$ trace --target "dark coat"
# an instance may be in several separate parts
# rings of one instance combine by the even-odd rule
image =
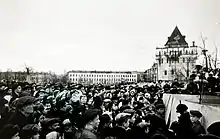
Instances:
[[[190,119],[190,115],[188,111],[187,113],[180,114],[182,115],[179,118],[178,123],[177,121],[172,123],[171,125],[171,129],[175,132],[178,139],[194,139],[196,135],[195,134],[195,133],[192,128],[192,123]]]
[[[189,94],[198,95],[199,93],[198,85],[196,83],[192,82],[188,83],[190,84],[187,84],[186,90],[187,94]]]
[[[196,135],[205,134],[206,132],[204,128],[201,124],[200,121],[196,121],[198,122],[194,122],[192,127],[194,132],[195,132]]]
[[[147,138],[152,139],[168,139],[168,137],[167,137],[159,130],[150,130],[150,132],[148,134],[149,137]]]
[[[113,136],[117,138],[118,139],[127,139],[127,133],[126,135],[127,131],[125,129],[119,126],[116,126],[113,131]]]
[[[89,130],[83,129],[80,136],[79,135],[79,139],[98,139],[98,138],[94,133]]]
[[[25,125],[30,124],[34,124],[34,120],[32,116],[27,117],[25,116],[21,113],[17,111],[11,116],[11,117],[8,122],[8,124],[18,125],[20,128],[21,130]]]

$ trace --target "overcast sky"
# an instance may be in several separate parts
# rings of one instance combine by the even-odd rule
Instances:
[[[53,71],[59,73],[70,70],[110,70],[143,71],[152,66],[155,58],[155,49],[164,45],[171,34],[176,25],[178,26],[183,35],[186,35],[186,40],[190,45],[194,39],[197,45],[202,45],[200,34],[202,33],[204,37],[207,37],[206,44],[211,53],[214,49],[214,42],[220,47],[220,23],[220,5],[220,0],[125,0],[32,0],[0,0],[0,62],[1,64],[0,69],[3,71],[9,68],[15,70],[24,70],[24,63],[35,70],[44,71]]]

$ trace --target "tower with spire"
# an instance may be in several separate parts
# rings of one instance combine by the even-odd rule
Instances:
[[[181,34],[181,33],[178,27],[176,26],[171,35],[169,36],[167,41],[164,46],[156,48],[156,52],[157,70],[158,68],[157,75],[157,80],[172,80],[176,78],[180,80],[184,80],[188,78],[190,74],[193,70],[195,66],[195,61],[198,54],[197,50],[197,46],[196,46],[194,41],[193,40],[192,45],[189,46],[185,39],[185,36]]]

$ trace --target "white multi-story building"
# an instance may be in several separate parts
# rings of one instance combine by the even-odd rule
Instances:
[[[98,83],[105,84],[113,84],[123,82],[121,81],[128,82],[137,82],[137,73],[135,72],[123,72],[105,71],[69,71],[68,74],[69,81],[73,83],[77,83],[94,84],[100,84]]]
[[[180,80],[184,80],[188,77],[195,67],[195,62],[197,58],[198,54],[197,48],[198,48],[193,42],[192,46],[189,46],[187,42],[185,40],[185,36],[182,35],[177,26],[175,28],[170,37],[168,37],[168,41],[166,42],[165,46],[156,48],[156,59],[158,67],[157,75],[157,79],[160,80],[174,80],[172,79],[177,78]]]

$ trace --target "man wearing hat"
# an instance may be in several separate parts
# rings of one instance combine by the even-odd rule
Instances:
[[[171,129],[176,133],[177,138],[182,139],[194,139],[195,137],[194,131],[193,131],[192,127],[192,123],[190,119],[190,115],[188,111],[187,112],[188,108],[185,104],[179,104],[176,108],[176,112],[180,114],[179,118],[178,116],[178,120],[177,122],[173,122],[171,125]]]
[[[128,138],[127,133],[128,133],[130,118],[131,114],[127,113],[120,113],[118,114],[117,114],[115,118],[116,126],[113,130],[113,136],[117,138],[118,139],[124,139]]]
[[[20,133],[20,138],[23,139],[39,139],[40,135],[39,136],[40,131],[40,127],[36,124],[27,124],[29,125],[25,125],[22,129]]]
[[[190,77],[189,82],[190,83],[187,83],[186,87],[185,85],[185,90],[187,94],[198,95],[199,94],[199,90],[198,86],[194,81],[194,77]]]
[[[21,128],[24,128],[22,127],[28,124],[33,124],[34,120],[31,116],[33,114],[34,110],[34,106],[35,98],[30,96],[25,96],[23,97],[22,97],[18,99],[13,102],[15,107],[15,112],[11,117],[8,122],[8,123],[17,125]]]
[[[156,107],[157,113],[159,117],[164,118],[165,118],[165,105],[160,103],[161,104],[157,104]]]
[[[203,126],[201,125],[200,120],[202,116],[202,115],[199,111],[195,110],[191,110],[190,113],[190,118],[193,124],[192,127],[194,131],[196,134],[196,135],[205,134],[205,130]]]
[[[209,75],[208,79],[207,77],[208,85],[209,88],[212,94],[213,93],[215,92],[216,81],[217,82],[215,77],[214,77],[212,72],[210,72]]]
[[[97,109],[89,109],[87,110],[86,110],[82,117],[82,122],[81,129],[82,127],[82,132],[79,137],[79,139],[95,139],[99,138],[97,136],[97,131],[99,124],[100,120],[99,122],[99,117],[100,111]]]

